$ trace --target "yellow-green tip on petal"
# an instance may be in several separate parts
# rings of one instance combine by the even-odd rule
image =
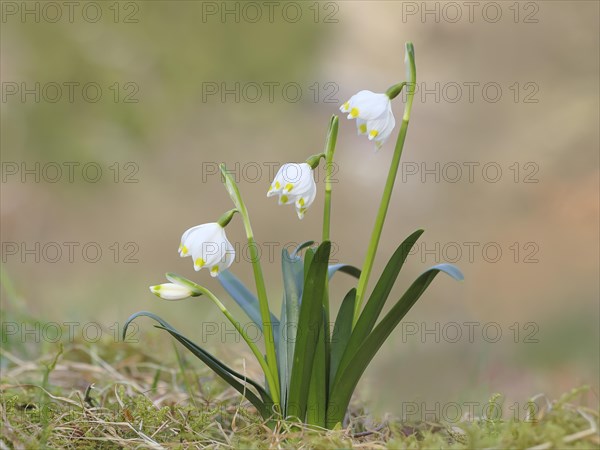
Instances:
[[[161,286],[159,285],[153,285],[155,286],[150,286],[149,288],[152,293],[160,297],[160,290]]]

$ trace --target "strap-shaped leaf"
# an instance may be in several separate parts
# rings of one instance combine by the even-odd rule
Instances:
[[[291,255],[293,259],[294,258],[297,257],[298,253],[304,249],[314,244],[314,241],[310,240],[308,240],[298,245]]]
[[[305,417],[308,394],[317,339],[322,325],[322,316],[323,300],[326,284],[328,263],[331,246],[330,241],[324,241],[318,248],[311,260],[309,267],[306,273],[299,319],[299,326],[294,351],[294,359],[288,395],[288,416],[294,416],[303,421]],[[307,258],[311,251],[307,251]]]
[[[123,339],[125,339],[126,333],[129,325],[132,321],[141,316],[149,317],[157,321],[160,325],[156,327],[167,331],[185,347],[189,350],[231,386],[247,398],[259,411],[264,418],[268,418],[272,415],[271,406],[273,402],[262,386],[253,380],[241,374],[227,366],[209,353],[182,335],[167,322],[155,314],[145,311],[141,311],[130,316],[125,323],[123,329]],[[237,379],[249,384],[257,390],[262,398],[262,400],[244,384],[240,383]]]
[[[284,416],[287,409],[287,399],[291,366],[289,364],[290,358],[288,348],[288,340],[286,335],[287,331],[287,322],[285,302],[285,293],[282,302],[282,309],[280,317],[280,327],[277,333],[279,336],[279,341],[276,349],[280,380],[280,402]]]
[[[263,331],[263,327],[258,299],[256,297],[234,274],[227,270],[226,270],[219,273],[218,279],[221,284],[228,293],[236,302],[252,321]],[[274,330],[278,327],[279,323],[278,319],[271,313],[271,318],[272,326]],[[277,336],[273,339],[277,340]]]
[[[342,421],[353,392],[360,378],[370,362],[386,339],[424,292],[439,272],[443,272],[458,280],[462,280],[463,276],[459,269],[449,264],[442,264],[432,267],[419,276],[395,305],[359,346],[352,359],[344,366],[340,365],[332,391],[327,412],[327,426],[331,427]]]
[[[401,269],[412,248],[424,230],[417,230],[404,240],[396,250],[390,259],[383,271],[353,330],[339,366],[345,366],[354,355],[360,345],[371,331],[377,320],[393,287]]]
[[[259,393],[265,405],[273,406],[273,402],[267,391],[259,384],[255,381],[235,371],[221,362],[209,353],[187,338],[176,331],[176,330],[167,328],[161,325],[155,325],[156,328],[163,329],[167,331],[196,356],[222,377],[224,376],[219,373],[211,366],[207,363],[215,364],[219,368],[223,369],[225,374],[230,374],[254,387]],[[243,385],[236,387],[232,385],[234,387],[241,393],[247,396],[249,392],[255,401],[257,398],[253,392],[246,389],[245,390]],[[232,384],[228,379],[224,378],[230,385]]]
[[[345,273],[354,277],[358,279],[360,277],[361,271],[360,269],[354,266],[347,264],[336,264],[334,265],[330,265],[328,269],[328,277],[331,279],[335,273],[340,272]]]
[[[356,288],[352,288],[345,297],[340,307],[335,323],[331,341],[330,373],[329,382],[329,389],[330,391],[343,354],[350,338],[352,330],[352,324],[356,294]]]
[[[293,354],[297,331],[303,283],[303,261],[298,257],[290,256],[287,249],[282,249],[282,267],[284,291],[278,336],[279,336],[278,357],[281,391],[281,399],[283,411],[287,411],[287,395],[293,363]]]
[[[327,353],[328,344],[326,340],[328,329],[327,317],[324,306],[322,309],[322,325],[318,337],[313,364],[307,403],[307,407],[306,420],[308,424],[325,427],[326,419],[327,397],[328,392]]]
[[[308,248],[305,253],[304,260],[304,279],[303,284],[306,283],[306,279],[309,273],[309,269],[313,259],[316,252],[317,251],[311,248]]]
[[[285,291],[292,294],[292,298],[297,298],[297,301],[300,302],[304,281],[304,264],[301,258],[292,256],[288,253],[287,249],[282,249],[282,270],[284,286]]]

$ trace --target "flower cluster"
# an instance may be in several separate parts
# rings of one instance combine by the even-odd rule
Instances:
[[[166,273],[167,283],[149,287],[151,292],[167,301],[202,296],[215,304],[249,346],[264,375],[264,386],[230,367],[180,333],[159,316],[143,311],[131,315],[123,328],[124,337],[130,323],[139,316],[149,317],[247,399],[267,421],[295,417],[308,424],[331,429],[341,426],[354,390],[366,368],[394,329],[439,273],[445,273],[458,280],[463,279],[460,271],[450,264],[439,264],[428,269],[415,280],[396,303],[380,318],[392,289],[408,254],[407,249],[413,248],[423,231],[419,229],[406,238],[396,249],[380,276],[375,289],[367,296],[367,288],[399,166],[414,95],[414,88],[407,95],[401,127],[365,260],[360,268],[347,264],[330,264],[332,248],[330,234],[333,163],[340,119],[334,115],[330,120],[324,151],[308,158],[305,162],[283,164],[268,189],[267,197],[277,196],[279,205],[294,205],[298,218],[302,219],[315,200],[317,189],[313,171],[325,159],[324,207],[321,243],[315,248],[314,241],[306,241],[291,252],[282,250],[283,294],[279,316],[272,312],[248,210],[233,176],[224,165],[220,167],[226,189],[235,207],[221,216],[217,221],[189,228],[182,235],[179,250],[180,257],[191,257],[196,271],[206,268],[264,335],[260,347],[221,300],[207,288],[173,273]],[[407,81],[390,87],[383,95],[364,90],[351,97],[340,109],[356,122],[359,134],[366,135],[379,149],[390,136],[396,124],[390,103],[408,84],[415,85],[416,75],[413,45],[407,42]],[[234,248],[227,238],[225,228],[236,213],[240,215],[246,234],[256,288],[254,292],[228,270],[235,257]],[[335,340],[331,332],[330,285],[332,277],[338,270],[356,278],[357,283],[342,300],[335,319]]]
[[[212,277],[216,277],[230,267],[235,258],[235,250],[227,238],[225,228],[231,218],[231,213],[227,219],[212,223],[207,223],[190,228],[183,233],[179,247],[179,253],[181,257],[191,256],[195,270],[208,269]],[[367,135],[369,140],[374,141],[378,150],[390,136],[395,126],[395,120],[391,105],[391,101],[403,87],[404,84],[392,86],[386,93],[377,93],[367,90],[361,90],[340,106],[340,110],[348,114],[348,119],[356,119],[356,124],[359,135]],[[326,159],[326,152],[314,156],[302,163],[286,163],[281,166],[269,187],[267,197],[278,196],[278,205],[294,205],[298,218],[303,219],[307,210],[313,203],[317,194],[317,186],[314,179],[314,170],[322,157]],[[162,298],[172,300],[192,296],[188,288],[175,283],[169,283],[150,287],[152,292]],[[337,134],[337,118],[335,122]]]

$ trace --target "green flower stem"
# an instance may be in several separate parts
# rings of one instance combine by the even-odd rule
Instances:
[[[406,62],[410,80],[407,84],[407,99],[405,105],[402,124],[400,129],[388,175],[376,220],[372,233],[368,249],[359,280],[357,288],[355,307],[353,321],[353,327],[359,318],[361,307],[368,281],[371,272],[389,205],[402,153],[410,118],[410,114],[414,97],[416,77],[416,70],[413,45],[409,41],[406,45],[407,62]]]
[[[280,403],[278,386],[261,351],[245,332],[244,330],[231,314],[220,300],[210,291],[202,286],[195,284],[195,289],[210,298],[221,311],[228,319],[248,344],[264,372],[270,389],[270,394],[275,404],[279,404]]]
[[[247,209],[242,199],[238,188],[234,180],[228,172],[224,164],[221,164],[220,168],[225,180],[225,185],[242,219],[246,233],[254,275],[263,326],[263,329],[267,359],[266,357],[267,367],[263,367],[267,380],[272,379],[269,383],[271,394],[274,400],[275,406],[279,406],[279,377],[271,317],[263,274],[257,249],[257,245],[253,233]]]
[[[332,185],[331,180],[333,172],[333,158],[337,140],[339,119],[337,115],[333,115],[331,119],[327,138],[325,154],[326,156],[325,171],[326,169],[324,207],[323,226],[322,241],[330,240],[330,228],[331,206]]]

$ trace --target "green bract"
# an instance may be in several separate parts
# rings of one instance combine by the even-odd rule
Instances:
[[[166,331],[251,402],[265,419],[295,418],[312,425],[331,428],[343,422],[353,392],[360,378],[383,343],[425,291],[438,273],[443,272],[458,280],[462,279],[461,271],[449,264],[440,264],[424,271],[392,306],[384,317],[380,317],[401,269],[423,230],[417,230],[401,243],[388,262],[369,296],[366,291],[391,197],[410,118],[416,75],[413,46],[409,43],[406,47],[408,80],[394,85],[388,90],[389,99],[395,98],[404,87],[409,86],[402,122],[379,210],[362,269],[346,264],[329,264],[332,188],[331,175],[339,125],[338,116],[333,116],[330,122],[324,151],[307,159],[310,173],[324,157],[326,171],[322,242],[316,248],[313,241],[305,242],[292,251],[283,250],[281,260],[284,289],[279,318],[270,310],[261,266],[248,212],[234,179],[222,164],[221,170],[226,188],[235,206],[218,221],[220,227],[228,226],[236,211],[240,215],[246,232],[255,281],[256,295],[229,270],[218,271],[218,279],[225,290],[262,332],[264,343],[264,351],[251,339],[221,301],[206,288],[175,274],[167,274],[167,278],[177,285],[169,299],[184,298],[187,294],[209,299],[214,302],[249,345],[265,375],[265,386],[235,371],[180,333],[160,317],[148,312],[137,312],[126,321],[123,332],[124,337],[129,324],[139,316],[147,316],[158,322],[157,327]],[[351,118],[364,121],[367,127],[378,125],[379,97],[361,91],[345,108],[357,104]],[[358,279],[357,287],[350,290],[342,300],[334,320],[330,310],[329,283],[336,272],[343,272]],[[274,189],[293,191],[295,184],[287,184],[279,173]],[[311,177],[311,190],[314,194],[314,183]],[[200,245],[199,241],[191,241],[193,245]],[[334,323],[333,332],[329,323]]]

